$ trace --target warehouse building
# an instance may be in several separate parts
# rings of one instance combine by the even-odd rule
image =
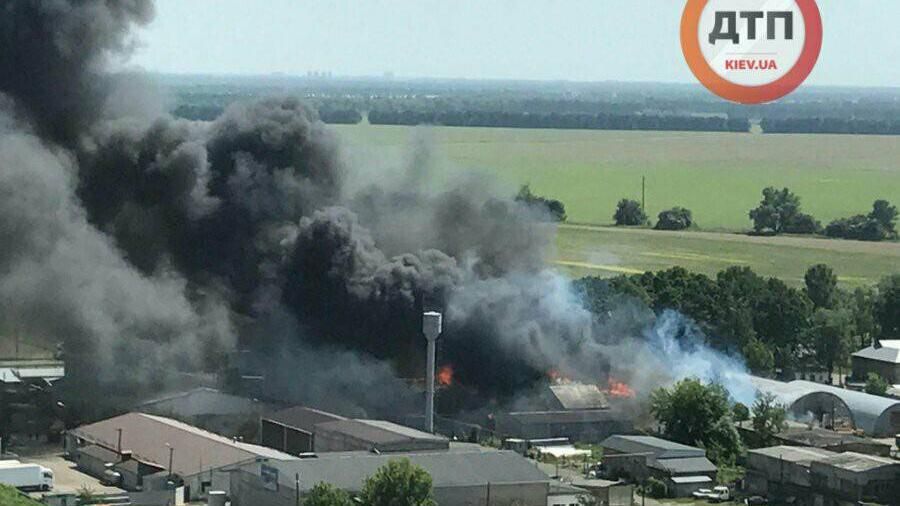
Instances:
[[[812,415],[814,422],[824,427],[839,429],[858,429],[872,437],[890,437],[900,432],[900,401],[846,389],[804,381],[782,382],[753,376],[751,380],[758,391],[771,393],[800,421]]]
[[[421,467],[432,476],[435,501],[442,506],[496,505],[547,506],[551,479],[532,463],[512,451],[491,450],[468,444],[454,444],[449,449],[440,451],[408,452],[397,454],[379,454],[371,452],[336,452],[319,454],[291,461],[273,461],[248,463],[238,467],[233,474],[231,484],[231,497],[233,506],[294,506],[296,502],[298,477],[301,500],[318,482],[326,482],[356,495],[361,491],[366,479],[391,460],[399,458],[409,459],[412,464]]]
[[[769,448],[750,450],[748,454],[745,482],[747,490],[752,494],[765,496],[778,503],[826,506],[870,501],[882,504],[894,504],[900,495],[900,462],[887,458],[850,452],[836,453],[821,449],[786,446],[777,446]]]
[[[875,340],[872,345],[851,354],[852,376],[855,381],[865,382],[869,373],[876,373],[893,385],[900,385],[900,340]]]
[[[825,505],[836,504],[871,502],[883,504],[896,504],[900,497],[900,462],[885,458],[849,452],[813,461],[810,469],[813,494],[823,495]]]
[[[810,489],[811,484],[810,469],[813,460],[829,458],[836,453],[820,449],[789,446],[776,446],[748,451],[746,464],[745,487],[750,494],[763,496],[780,503],[793,504],[811,504]]]
[[[70,458],[86,471],[98,478],[109,479],[109,475],[102,471],[110,468],[119,474],[119,484],[128,489],[158,490],[183,485],[186,499],[194,500],[204,497],[210,489],[228,490],[228,473],[220,471],[226,467],[262,458],[271,460],[290,459],[295,457],[264,447],[238,442],[168,418],[140,413],[129,413],[67,431],[65,439],[65,449]]]
[[[177,392],[144,401],[133,407],[133,411],[171,418],[220,434],[241,435],[248,439],[255,439],[256,433],[245,434],[241,432],[247,427],[256,427],[259,417],[268,412],[277,409],[269,404],[250,398],[228,394],[212,388],[200,387],[185,391]]]
[[[294,407],[262,418],[260,423],[261,441],[264,446],[295,455],[301,455],[308,452],[364,451],[395,452],[426,450],[440,450],[449,448],[449,439],[383,420],[351,419],[330,413],[306,407]]]
[[[614,435],[601,442],[604,452],[602,471],[605,476],[612,478],[626,478],[640,483],[651,477],[658,479],[666,483],[669,495],[673,497],[685,497],[700,488],[709,488],[714,482],[718,468],[705,456],[705,450],[650,436]]]
[[[260,424],[261,444],[293,455],[297,455],[314,451],[314,442],[315,426],[320,423],[347,420],[345,417],[311,408],[300,406],[296,406],[261,418]]]
[[[632,418],[624,410],[611,406],[606,396],[597,386],[575,383],[549,385],[532,403],[531,409],[501,413],[496,418],[496,430],[505,437],[532,439],[566,438],[571,441],[597,443],[612,434],[633,432]]]

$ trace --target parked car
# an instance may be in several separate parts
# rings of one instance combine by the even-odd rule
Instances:
[[[694,498],[701,499],[706,499],[713,503],[729,501],[731,498],[730,489],[725,486],[717,486],[712,489],[699,489],[692,494]]]

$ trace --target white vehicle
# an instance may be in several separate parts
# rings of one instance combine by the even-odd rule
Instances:
[[[37,464],[4,461],[9,463],[0,464],[0,484],[3,484],[25,490],[41,490],[48,491],[53,488],[54,480],[53,471]]]
[[[726,486],[717,486],[712,489],[699,489],[692,494],[694,498],[703,499],[707,499],[711,502],[724,502],[730,500],[730,489]]]

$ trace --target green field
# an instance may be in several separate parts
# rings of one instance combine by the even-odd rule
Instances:
[[[832,219],[867,212],[876,198],[900,201],[900,137],[878,136],[804,135],[518,129],[430,127],[417,135],[429,139],[437,159],[455,169],[488,171],[511,186],[529,182],[536,193],[564,201],[571,223],[609,224],[617,201],[623,197],[641,199],[641,176],[647,177],[646,208],[653,218],[661,210],[678,204],[692,210],[699,226],[706,230],[743,230],[750,227],[747,211],[756,205],[765,186],[787,186],[801,196],[804,210],[826,223]],[[335,127],[347,145],[376,150],[388,158],[407,157],[416,130],[410,127],[361,125]]]
[[[780,277],[792,284],[799,284],[806,269],[817,262],[832,265],[845,286],[872,284],[886,274],[900,272],[900,243],[868,243],[800,237],[761,238],[732,233],[750,228],[747,212],[759,202],[761,189],[768,185],[790,187],[802,197],[803,207],[822,221],[867,211],[876,198],[886,198],[900,205],[900,138],[872,136],[725,134],[714,133],[535,130],[439,127],[423,129],[364,125],[335,127],[352,156],[372,164],[400,162],[411,159],[412,145],[423,140],[434,153],[436,178],[457,171],[487,171],[503,181],[512,195],[519,184],[530,183],[536,193],[564,201],[572,224],[559,228],[556,264],[573,275],[612,275],[662,269],[677,265],[711,275],[731,265],[746,265],[763,275]],[[610,223],[615,204],[621,197],[640,198],[641,175],[647,176],[647,208],[651,215],[676,204],[692,209],[702,232],[665,232],[605,227]]]
[[[565,225],[559,228],[556,262],[559,267],[576,277],[591,275],[603,277],[664,269],[677,265],[712,276],[717,272],[731,265],[748,266],[761,275],[779,277],[793,285],[801,284],[806,270],[813,264],[826,263],[834,269],[842,285],[850,287],[875,283],[888,273],[900,273],[900,243],[871,243],[798,237],[752,237],[737,234],[694,232],[670,232],[573,225]]]

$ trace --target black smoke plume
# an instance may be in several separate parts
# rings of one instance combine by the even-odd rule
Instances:
[[[462,176],[448,183],[428,184],[426,147],[419,146],[408,170],[390,173],[346,163],[332,134],[304,104],[293,98],[269,98],[233,105],[212,123],[178,120],[151,106],[155,101],[138,95],[146,87],[139,75],[107,75],[105,65],[128,54],[130,29],[151,19],[152,3],[138,0],[10,0],[0,7],[0,228],[0,297],[12,322],[34,338],[63,341],[73,394],[102,405],[174,386],[180,377],[208,374],[241,389],[240,375],[252,370],[265,377],[264,394],[291,402],[306,402],[377,414],[415,410],[416,396],[399,377],[421,377],[424,345],[419,329],[422,310],[441,309],[446,313],[443,360],[452,362],[459,381],[484,399],[506,399],[532,386],[551,368],[593,381],[609,367],[607,342],[625,337],[607,328],[602,334],[562,277],[546,267],[555,232],[530,210],[493,190],[490,180]]]

